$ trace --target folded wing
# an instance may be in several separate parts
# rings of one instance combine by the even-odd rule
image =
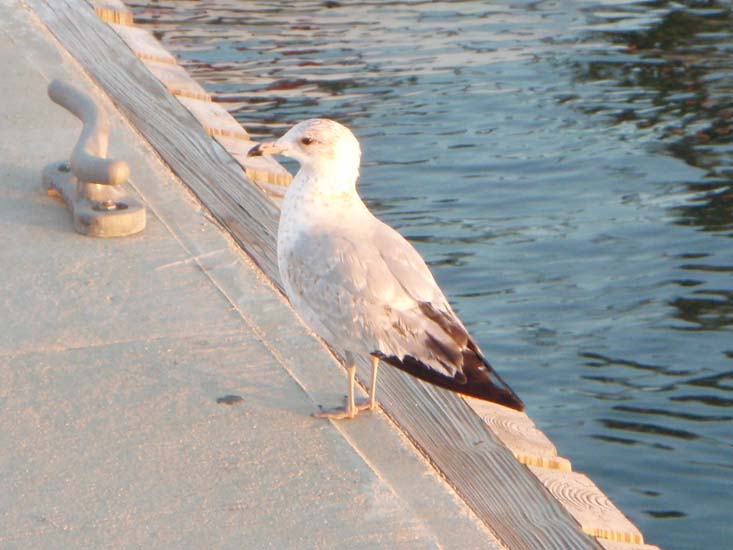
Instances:
[[[370,233],[327,232],[304,235],[287,254],[287,269],[283,276],[288,293],[303,317],[332,345],[345,351],[371,354],[398,368],[426,381],[447,389],[521,410],[525,407],[508,385],[497,375],[452,309],[419,253],[396,231],[374,218]]]

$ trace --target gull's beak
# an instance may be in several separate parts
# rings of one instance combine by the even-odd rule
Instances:
[[[266,155],[272,155],[280,153],[284,150],[284,147],[280,145],[276,142],[263,142],[258,144],[249,150],[247,154],[248,157],[256,157]]]

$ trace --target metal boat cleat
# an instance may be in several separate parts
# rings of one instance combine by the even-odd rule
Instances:
[[[53,163],[45,167],[43,173],[43,186],[49,194],[59,194],[71,209],[76,231],[85,235],[97,237],[120,237],[134,234],[143,230],[146,223],[146,208],[136,199],[129,196],[122,188],[130,176],[130,169],[126,162],[107,158],[107,149],[109,137],[109,124],[106,116],[90,97],[63,81],[55,80],[49,84],[48,95],[56,103],[68,110],[83,122],[83,129],[68,161]]]

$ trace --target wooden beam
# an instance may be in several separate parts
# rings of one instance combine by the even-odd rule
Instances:
[[[531,467],[533,472],[559,501],[564,505],[581,525],[585,532],[594,536],[613,541],[634,544],[643,544],[644,540],[641,532],[623,514],[594,483],[591,479],[580,473],[556,471],[543,468]]]
[[[105,22],[130,26],[134,24],[132,12],[127,7],[121,0],[93,0],[96,12],[101,19]]]
[[[249,136],[246,131],[227,110],[218,103],[181,96],[178,99],[193,115],[200,123],[210,135],[234,138],[245,140],[249,140]]]
[[[271,157],[267,156],[253,157],[248,157],[247,152],[257,143],[250,141],[230,138],[223,136],[215,136],[215,138],[239,163],[245,170],[248,176],[256,183],[266,185],[261,185],[270,197],[280,201],[292,179],[291,174],[281,165]]]
[[[162,47],[156,39],[147,30],[132,26],[118,25],[110,23],[110,25],[129,47],[139,58],[149,60],[156,61],[161,63],[176,64],[175,57]]]
[[[184,68],[177,64],[163,63],[151,60],[142,60],[145,65],[165,86],[171,93],[177,96],[185,96],[204,101],[211,101],[211,95],[195,80],[194,80]]]
[[[484,422],[489,425],[497,437],[511,450],[514,455],[522,464],[564,471],[572,471],[571,461],[559,456],[554,445],[544,433],[540,431],[528,415],[496,404],[468,397],[466,400],[469,405]]]
[[[248,181],[235,161],[209,137],[193,117],[140,63],[112,29],[103,23],[84,0],[28,0],[49,29],[97,82],[173,170],[275,283],[279,286],[275,249],[278,208],[264,193]],[[477,515],[511,550],[549,550],[602,549],[596,540],[583,533],[579,525],[526,467],[521,465],[461,397],[421,382],[395,369],[383,368],[380,402],[387,413],[445,477]],[[362,379],[369,379],[368,365],[359,366]]]

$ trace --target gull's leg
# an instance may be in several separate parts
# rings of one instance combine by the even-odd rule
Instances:
[[[351,419],[355,417],[358,412],[358,410],[355,404],[355,394],[354,390],[356,369],[355,365],[352,361],[347,368],[348,377],[347,378],[347,400],[345,408],[338,408],[317,413],[314,413],[313,417],[320,418],[327,418],[336,420],[341,419]]]
[[[372,355],[371,359],[372,365],[372,373],[371,386],[369,398],[367,402],[361,403],[357,405],[358,410],[372,410],[376,409],[377,403],[376,399],[377,377],[380,358]]]

